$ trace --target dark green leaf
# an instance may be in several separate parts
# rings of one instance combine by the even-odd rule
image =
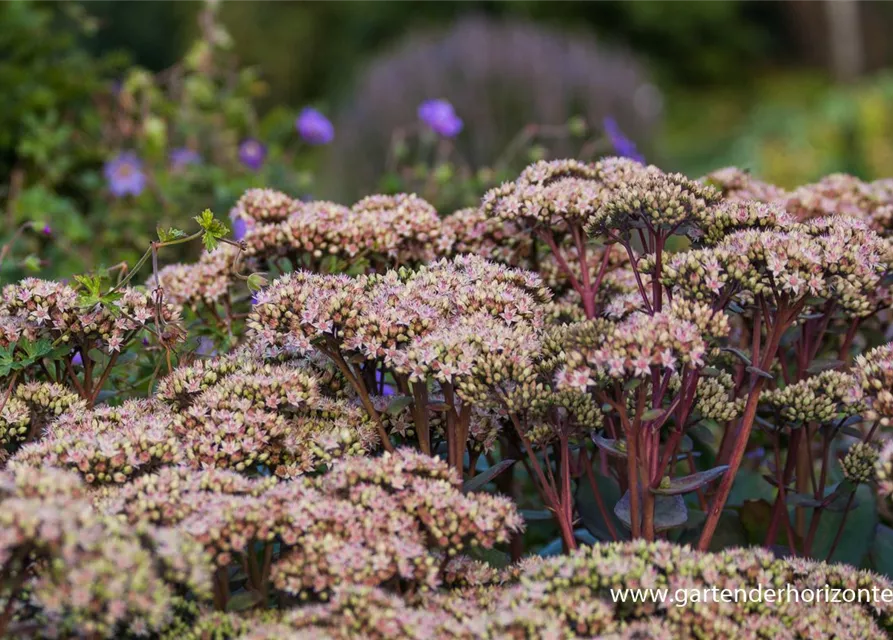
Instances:
[[[808,494],[794,493],[789,493],[785,495],[786,503],[789,507],[803,507],[814,508],[822,504],[822,500],[817,499],[813,496]]]
[[[845,361],[834,359],[817,359],[812,362],[810,366],[806,369],[807,373],[813,374],[817,374],[825,371],[837,369],[844,365]]]
[[[754,366],[748,366],[745,370],[750,373],[767,379],[774,380],[774,376],[770,373],[764,370]]]
[[[728,352],[734,355],[743,362],[748,365],[752,364],[749,356],[741,350],[736,348],[727,347],[722,349],[722,351]]]
[[[485,471],[477,475],[464,483],[463,488],[463,493],[468,493],[481,490],[487,484],[503,472],[511,467],[516,461],[512,459],[505,459],[490,467]]]
[[[592,439],[596,446],[604,450],[609,454],[618,457],[624,458],[628,457],[628,454],[625,441],[606,438],[597,433],[593,433]]]
[[[761,499],[759,500],[745,500],[739,511],[740,521],[747,535],[748,541],[751,545],[764,544],[772,517],[773,505],[767,500]],[[788,546],[787,528],[782,526],[778,530],[778,543],[784,546]],[[798,549],[802,548],[801,537],[795,534],[794,544]]]
[[[226,608],[227,612],[235,612],[244,611],[252,608],[261,602],[262,597],[258,592],[246,590],[235,594],[227,601]]]
[[[860,566],[863,558],[871,548],[871,543],[878,522],[875,497],[871,487],[861,484],[856,492],[857,504],[848,514],[827,508],[813,544],[812,556],[823,559],[827,556],[833,541],[844,518],[846,518],[840,541],[830,561]]]
[[[889,579],[893,579],[893,529],[883,524],[877,524],[874,537],[868,553],[868,568],[884,575]]]
[[[584,479],[579,484],[575,496],[575,504],[583,524],[597,539],[604,541],[612,541],[613,539],[589,482]],[[623,539],[628,538],[628,533],[611,509],[617,503],[621,496],[618,484],[613,479],[595,473],[596,484],[607,514],[617,535]]]
[[[414,403],[414,400],[412,396],[395,396],[390,401],[387,408],[387,413],[391,415],[397,415],[404,409]]]
[[[655,497],[654,522],[655,531],[663,531],[684,525],[687,520],[688,512],[685,502],[681,496],[677,495]],[[614,509],[615,514],[627,528],[631,530],[631,513],[630,494],[628,490],[617,503]],[[640,508],[643,501],[639,500]]]
[[[487,549],[479,546],[468,547],[466,554],[472,558],[484,562],[489,565],[498,569],[503,569],[511,564],[511,559],[510,555],[497,549]]]
[[[529,522],[536,521],[543,521],[552,519],[555,515],[550,511],[545,509],[539,510],[529,510],[521,509],[520,513],[524,520]]]
[[[663,486],[651,489],[652,492],[659,495],[672,495],[690,493],[718,478],[728,469],[728,465],[722,465],[708,470],[681,477],[670,479],[668,487]]]
[[[657,419],[663,415],[665,411],[660,408],[654,408],[644,412],[641,417],[641,421],[647,422],[652,421]]]
[[[740,506],[748,499],[758,499],[763,498],[767,500],[774,500],[775,491],[769,484],[765,482],[760,473],[748,468],[740,468],[734,479],[732,490],[726,503],[728,507]]]

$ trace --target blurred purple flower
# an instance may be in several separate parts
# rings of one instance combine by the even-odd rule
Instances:
[[[128,195],[139,196],[146,187],[146,175],[143,170],[142,162],[133,151],[124,151],[105,163],[104,173],[110,191],[116,197],[123,197]]]
[[[604,129],[617,155],[637,161],[644,164],[646,159],[637,151],[635,143],[624,134],[613,117],[608,116],[604,118],[603,123]]]
[[[456,115],[453,105],[444,99],[434,99],[423,102],[418,109],[418,116],[426,125],[439,135],[450,138],[454,137],[460,133],[463,127],[463,120]]]
[[[296,128],[302,138],[308,143],[312,145],[320,145],[329,144],[334,138],[334,129],[332,123],[322,113],[310,107],[303,109],[296,121]]]
[[[233,237],[236,241],[243,239],[247,232],[248,224],[244,217],[240,215],[231,215]]]
[[[185,147],[174,149],[170,152],[169,159],[170,164],[173,169],[181,169],[189,165],[200,164],[202,160],[199,153],[191,149]]]
[[[218,355],[214,342],[208,337],[203,336],[199,338],[197,347],[195,353],[201,356],[214,356]]]
[[[258,140],[253,138],[247,138],[240,143],[238,150],[238,157],[240,162],[249,169],[256,171],[260,169],[265,160],[267,152],[266,146]]]
[[[52,234],[52,229],[49,223],[45,223],[42,229],[42,233],[47,236],[53,235]]]
[[[72,365],[75,366],[83,366],[83,361],[82,356],[80,351],[73,356],[72,361]]]
[[[394,385],[384,382],[384,372],[380,370],[376,370],[375,375],[376,385],[381,385],[382,392],[382,396],[388,397],[393,396],[397,394],[397,389]]]

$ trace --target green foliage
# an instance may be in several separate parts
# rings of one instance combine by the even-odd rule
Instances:
[[[218,246],[219,240],[229,233],[229,229],[222,222],[215,218],[213,213],[209,209],[205,209],[200,215],[194,218],[199,224],[203,231],[202,241],[207,251],[211,252]]]

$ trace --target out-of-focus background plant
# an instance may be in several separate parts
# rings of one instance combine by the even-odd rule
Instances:
[[[226,213],[246,187],[265,186],[347,204],[372,191],[420,193],[443,213],[476,203],[484,190],[514,175],[529,161],[545,157],[598,157],[610,149],[614,131],[626,135],[649,160],[693,176],[733,163],[787,188],[839,170],[870,178],[892,174],[893,82],[883,71],[893,53],[883,34],[893,20],[893,8],[880,3],[729,3],[564,3],[558,7],[546,2],[427,4],[409,12],[398,2],[364,6],[318,3],[57,3],[9,2],[0,7],[0,77],[7,88],[0,112],[0,198],[7,258],[0,267],[5,279],[30,274],[52,276],[138,258],[157,225],[178,225],[206,207]]]

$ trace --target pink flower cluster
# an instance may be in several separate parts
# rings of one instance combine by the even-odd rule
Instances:
[[[299,264],[319,270],[323,265],[321,260],[330,257],[351,260],[365,259],[377,264],[423,263],[449,251],[450,246],[442,232],[442,224],[435,209],[420,197],[408,194],[369,196],[349,207],[323,201],[304,203],[291,200],[290,207],[281,206],[271,207],[267,202],[272,196],[260,199],[256,189],[244,194],[236,211],[244,213],[253,223],[244,238],[249,256],[270,260],[283,255],[297,260]]]
[[[78,292],[71,286],[57,282],[28,278],[17,283],[5,286],[0,294],[0,318],[7,318],[4,322],[6,336],[19,335],[46,336],[87,350],[96,346],[110,353],[120,352],[138,332],[159,319],[166,323],[179,320],[179,312],[170,305],[156,305],[151,295],[137,289],[129,288],[121,290],[121,297],[109,305],[99,304],[89,308],[82,307]]]
[[[235,280],[233,270],[235,266],[237,249],[231,245],[225,244],[210,252],[204,252],[196,263],[173,264],[163,267],[145,283],[146,288],[153,289],[158,285],[162,288],[164,300],[176,306],[196,308],[200,303],[212,306],[226,297]]]
[[[559,387],[565,386],[585,390],[601,378],[647,377],[651,375],[653,367],[678,373],[683,367],[698,368],[704,366],[711,340],[725,337],[729,331],[728,318],[706,306],[680,301],[674,303],[668,310],[650,315],[638,311],[617,323],[600,324],[601,331],[594,332],[592,344],[584,345],[583,351],[574,353],[568,367],[559,371],[556,380]]]
[[[13,590],[5,593],[12,607],[19,606],[23,635],[112,637],[127,632],[145,635],[165,629],[173,620],[175,603],[185,589],[201,598],[207,597],[210,585],[210,567],[204,554],[195,543],[168,530],[145,527],[138,531],[116,519],[98,513],[87,498],[86,489],[76,474],[50,469],[13,466],[0,474],[0,524],[4,533],[0,538],[0,576]],[[0,630],[17,634],[4,618]],[[28,630],[28,618],[34,618],[40,626]]]

